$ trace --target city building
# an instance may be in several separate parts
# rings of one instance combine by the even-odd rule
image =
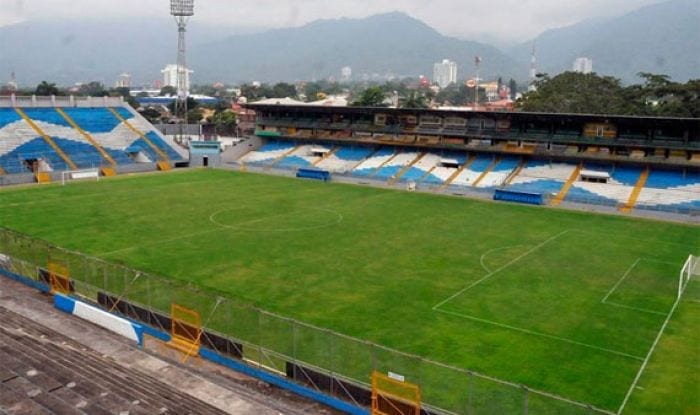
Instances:
[[[161,72],[163,75],[163,86],[171,86],[177,88],[177,78],[178,68],[176,64],[168,64]],[[193,70],[185,68],[185,88],[188,92],[190,88],[190,76],[193,72]]]
[[[589,58],[585,57],[579,57],[574,60],[573,67],[573,72],[579,72],[584,74],[588,74],[593,72],[593,60]]]
[[[347,82],[351,80],[352,76],[352,69],[350,66],[346,66],[341,69],[341,79],[340,77],[341,82]]]
[[[120,74],[115,83],[115,87],[118,88],[130,88],[131,86],[131,75],[127,73],[123,73],[121,74]]]
[[[437,83],[442,89],[453,83],[456,83],[457,79],[457,64],[445,58],[443,61],[434,64],[433,77],[433,81]]]

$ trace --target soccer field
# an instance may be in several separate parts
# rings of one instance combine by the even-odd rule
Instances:
[[[700,227],[536,207],[484,202],[459,198],[213,170],[200,170],[117,178],[93,182],[0,190],[0,225],[62,246],[159,275],[190,281],[251,302],[266,310],[368,341],[617,412],[625,401],[625,413],[695,413],[699,408],[700,283],[692,279],[659,342],[655,341],[677,298],[679,271],[689,254],[700,255]],[[644,371],[639,372],[648,355],[652,356]]]

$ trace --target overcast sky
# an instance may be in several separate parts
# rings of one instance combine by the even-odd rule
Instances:
[[[232,26],[247,32],[251,28],[284,27],[297,26],[319,18],[362,17],[378,13],[397,10],[405,12],[425,22],[444,34],[467,39],[510,41],[526,41],[547,29],[564,26],[586,19],[620,15],[646,5],[658,3],[663,0],[195,0],[196,20],[201,23]],[[0,0],[0,26],[23,20],[49,18],[98,18],[109,19],[132,16],[163,17],[169,13],[169,0]]]

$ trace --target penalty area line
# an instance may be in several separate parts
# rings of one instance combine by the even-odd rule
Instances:
[[[565,230],[557,234],[540,243],[492,272],[479,279],[432,307],[433,310],[436,310],[445,304],[477,285],[488,279],[521,259],[525,257],[549,243],[569,232],[569,230]]]
[[[640,379],[667,326],[682,298],[682,293],[678,296],[661,327],[637,374],[630,387],[620,407],[617,412],[618,415],[621,415]]]
[[[489,320],[464,314],[441,309],[436,309],[435,311],[453,316],[499,327],[526,334],[566,343],[599,351],[639,361],[643,361],[644,357],[637,356],[623,352],[577,341],[557,336],[518,327],[496,322]]]

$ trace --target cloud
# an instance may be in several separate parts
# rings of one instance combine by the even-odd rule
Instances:
[[[298,26],[320,18],[359,17],[396,10],[405,12],[425,22],[444,34],[457,37],[474,39],[485,38],[519,41],[527,40],[548,29],[568,25],[586,19],[607,17],[625,13],[661,0],[430,0],[241,0],[195,0],[195,20],[204,23],[244,28],[257,27],[261,28]],[[167,17],[169,12],[169,0],[0,0],[0,25],[16,22],[21,19],[50,18],[92,19],[97,18],[110,19],[128,17]]]

